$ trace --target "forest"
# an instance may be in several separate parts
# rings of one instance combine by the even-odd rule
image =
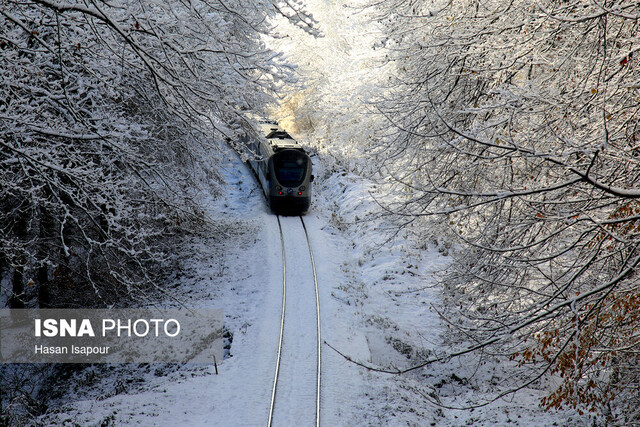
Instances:
[[[548,0],[479,1],[397,0],[342,2],[347,12],[365,15],[376,31],[341,39],[345,49],[330,54],[333,64],[320,66],[319,51],[299,47],[299,65],[276,49],[292,38],[273,23],[281,19],[313,41],[332,37],[332,31],[301,2],[290,0],[216,1],[5,1],[0,1],[0,68],[0,267],[3,301],[7,307],[96,307],[136,305],[161,289],[157,280],[176,266],[172,249],[185,235],[216,224],[199,208],[200,192],[212,192],[219,166],[203,153],[216,149],[216,141],[236,141],[239,134],[251,131],[251,114],[279,108],[300,134],[348,170],[378,182],[377,202],[398,227],[427,239],[436,235],[455,243],[454,261],[442,277],[442,294],[448,303],[442,315],[454,328],[449,357],[485,351],[519,366],[522,388],[549,376],[559,379],[540,404],[549,409],[569,407],[601,414],[620,424],[640,422],[640,301],[638,269],[640,264],[640,43],[640,6],[636,1]],[[335,27],[346,26],[344,17],[335,17]],[[434,363],[427,359],[414,369]]]

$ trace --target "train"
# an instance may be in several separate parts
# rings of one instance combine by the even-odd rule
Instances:
[[[265,196],[271,211],[275,214],[286,215],[303,215],[309,210],[311,203],[311,192],[314,179],[311,159],[302,147],[282,128],[275,121],[264,119],[258,121],[260,131],[264,133],[264,138],[250,140],[246,141],[248,147],[253,153],[248,162],[257,178]]]

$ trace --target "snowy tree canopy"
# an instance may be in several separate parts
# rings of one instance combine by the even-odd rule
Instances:
[[[260,37],[270,31],[270,18],[282,14],[309,33],[315,33],[313,18],[297,3],[285,1],[172,1],[65,2],[38,0],[1,2],[0,50],[2,55],[0,94],[0,273],[12,275],[13,293],[11,304],[18,307],[31,297],[23,293],[37,289],[37,300],[44,305],[84,298],[105,304],[139,295],[140,284],[151,282],[153,272],[168,261],[161,244],[188,221],[197,220],[200,214],[192,195],[202,183],[216,176],[211,154],[214,140],[233,136],[245,109],[261,110],[290,72],[278,55],[266,49]],[[69,293],[67,287],[80,287]]]
[[[469,319],[461,329],[478,343],[505,343],[504,352],[525,366],[540,366],[531,377],[547,372],[559,373],[567,379],[543,403],[549,407],[573,405],[598,411],[618,394],[638,396],[637,352],[640,340],[635,323],[640,311],[637,271],[640,261],[639,144],[640,70],[637,66],[639,7],[636,1],[609,2],[575,1],[454,2],[390,1],[375,3],[389,36],[383,43],[396,67],[391,96],[376,105],[388,120],[389,129],[378,154],[402,199],[384,206],[417,224],[433,216],[463,240],[464,248],[445,284],[461,309],[457,314]],[[603,378],[603,366],[610,374]]]

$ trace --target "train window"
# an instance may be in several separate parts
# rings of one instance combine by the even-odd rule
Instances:
[[[304,179],[307,167],[306,159],[302,158],[289,159],[281,158],[275,161],[274,168],[276,173],[276,177],[279,183],[287,187],[292,187],[300,185]]]

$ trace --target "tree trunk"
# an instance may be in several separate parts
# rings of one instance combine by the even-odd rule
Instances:
[[[24,292],[25,288],[24,283],[24,266],[19,263],[15,268],[13,273],[12,284],[12,294],[9,300],[9,308],[14,309],[19,309],[25,307],[24,296]]]

